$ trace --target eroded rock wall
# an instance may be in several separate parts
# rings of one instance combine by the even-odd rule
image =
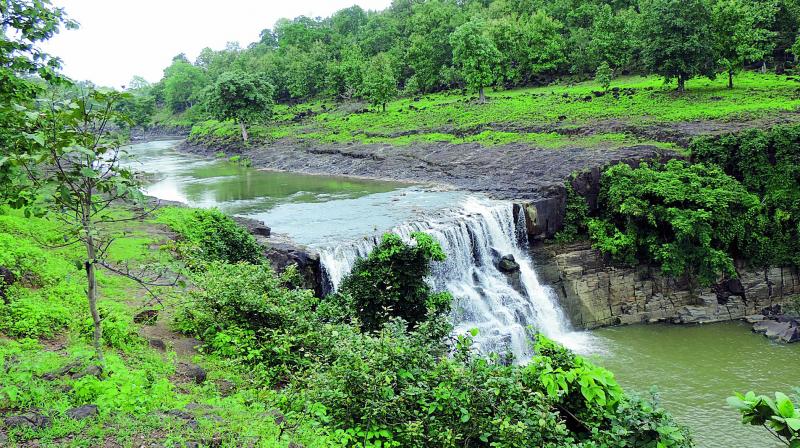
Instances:
[[[584,243],[567,247],[541,246],[534,249],[538,272],[544,282],[553,286],[560,298],[560,302],[576,327],[589,329],[603,326],[664,321],[679,323],[697,323],[739,319],[759,312],[766,307],[783,303],[787,297],[800,294],[800,276],[795,268],[752,269],[739,266],[739,279],[732,279],[710,287],[701,287],[685,278],[673,278],[662,275],[657,267],[644,265],[633,268],[618,267],[608,264],[601,254]]]

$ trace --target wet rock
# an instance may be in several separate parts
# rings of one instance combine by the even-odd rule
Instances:
[[[133,319],[135,323],[142,324],[151,325],[155,324],[158,318],[159,310],[145,310],[135,315]]]
[[[96,416],[98,412],[98,409],[96,405],[90,404],[71,409],[66,412],[66,415],[70,418],[77,420],[80,420]]]
[[[5,426],[10,428],[23,427],[34,429],[41,429],[49,427],[51,425],[51,421],[49,417],[35,413],[26,413],[26,414],[15,416],[11,416],[4,419]]]
[[[80,371],[83,365],[80,361],[75,361],[66,365],[62,368],[57,371],[45,373],[41,378],[48,381],[52,381],[63,376],[68,375],[72,376],[73,375]]]
[[[4,303],[8,304],[7,291],[8,286],[13,285],[16,281],[16,275],[9,269],[0,265],[0,298]]]
[[[271,241],[269,247],[265,253],[266,258],[269,259],[274,269],[279,273],[283,272],[288,266],[294,265],[296,266],[302,282],[301,287],[313,290],[317,297],[321,297],[328,292],[323,284],[323,275],[319,255],[313,251],[288,242],[275,241]]]
[[[756,315],[751,315],[745,316],[745,321],[751,324],[754,324],[758,322],[764,321],[766,318],[764,315],[760,314],[754,314]]]
[[[188,364],[185,371],[186,376],[193,380],[195,383],[200,384],[204,383],[206,381],[207,375],[206,371],[201,367],[193,364]]]
[[[271,236],[271,228],[267,226],[264,222],[257,220],[248,218],[240,217],[234,217],[234,220],[239,224],[247,229],[254,236],[267,238]]]
[[[164,341],[160,339],[154,338],[149,340],[149,346],[160,351],[166,351],[166,345]]]
[[[95,364],[91,364],[82,370],[70,376],[74,379],[79,379],[88,376],[94,376],[99,378],[103,372],[101,367]]]
[[[501,272],[506,273],[511,273],[519,271],[520,265],[516,261],[512,254],[508,254],[503,256],[502,256],[498,264],[498,268]]]

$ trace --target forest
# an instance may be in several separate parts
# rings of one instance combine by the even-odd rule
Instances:
[[[678,90],[683,90],[687,79],[722,76],[733,89],[735,75],[746,67],[771,70],[779,74],[794,66],[799,47],[800,5],[790,0],[595,1],[559,0],[550,2],[524,1],[441,0],[431,1],[397,0],[384,11],[365,11],[357,6],[338,11],[330,17],[283,19],[261,32],[261,39],[244,47],[232,41],[224,50],[204,49],[193,62],[183,54],[176,56],[160,81],[152,85],[137,77],[126,88],[136,94],[136,103],[130,105],[139,124],[147,124],[158,105],[165,113],[180,116],[191,122],[201,117],[235,118],[214,106],[221,87],[237,78],[241,92],[260,92],[250,100],[262,105],[271,102],[290,104],[317,98],[330,98],[341,101],[362,100],[381,107],[394,98],[457,89],[479,92],[483,102],[484,90],[548,84],[553,81],[597,79],[606,88],[615,76],[657,74],[667,82],[676,81]]]

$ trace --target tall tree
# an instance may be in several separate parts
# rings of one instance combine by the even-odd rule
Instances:
[[[386,111],[386,104],[397,95],[397,83],[391,58],[385,53],[381,53],[372,58],[366,68],[363,79],[365,97],[370,101],[373,106],[381,105],[384,112]]]
[[[183,60],[186,58],[175,59],[172,65],[165,70],[164,83],[164,91],[165,101],[173,113],[180,113],[192,107],[196,102],[201,91],[207,84],[207,77],[205,72],[201,69]]]
[[[732,89],[734,76],[743,66],[747,61],[760,61],[773,50],[775,33],[769,29],[774,17],[775,11],[768,5],[762,5],[743,0],[717,0],[712,7],[712,14],[715,49],[719,65],[728,73],[728,87]]]
[[[685,91],[685,81],[700,74],[713,78],[715,74],[715,61],[713,49],[713,35],[711,27],[711,10],[707,0],[641,0],[640,9],[643,15],[642,36],[642,52],[643,62],[650,71],[664,77],[666,82],[677,79],[679,92]]]
[[[220,120],[233,119],[239,124],[244,142],[248,141],[247,126],[257,121],[269,119],[272,115],[274,88],[263,75],[250,74],[242,71],[231,71],[221,74],[217,80],[205,93],[205,106],[210,113]]]
[[[483,22],[470,21],[457,28],[450,37],[450,41],[453,48],[453,63],[459,70],[468,87],[478,90],[481,103],[485,103],[485,97],[484,88],[493,85],[497,79],[497,69],[500,63],[501,55],[490,38],[486,34]]]
[[[112,205],[141,199],[134,173],[120,163],[123,155],[121,136],[115,130],[128,119],[116,111],[115,102],[127,95],[110,91],[84,90],[74,99],[51,101],[32,115],[29,130],[25,135],[34,158],[21,157],[17,160],[23,164],[40,201],[31,208],[35,211],[49,211],[45,216],[58,220],[65,232],[65,245],[82,245],[83,265],[87,282],[86,294],[94,328],[93,341],[97,360],[101,365],[104,361],[102,346],[102,318],[98,309],[97,268],[102,267],[135,280],[145,287],[174,285],[175,282],[158,284],[161,273],[151,280],[144,280],[144,276],[134,274],[127,266],[111,264],[106,257],[107,251],[118,235],[110,234],[103,225],[130,220],[117,218],[108,211]]]

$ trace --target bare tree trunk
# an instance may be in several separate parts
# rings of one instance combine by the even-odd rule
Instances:
[[[486,101],[484,89],[485,88],[481,86],[479,89],[479,102],[483,105]]]
[[[96,247],[92,233],[91,218],[91,189],[88,195],[88,203],[83,203],[84,212],[82,218],[82,223],[85,234],[85,243],[87,251],[87,259],[85,263],[85,268],[88,282],[87,295],[90,311],[93,321],[94,328],[93,341],[97,359],[100,364],[104,364],[104,357],[101,344],[102,336],[102,332],[101,319],[97,307],[97,291],[96,268]]]
[[[734,86],[733,81],[733,72],[734,71],[730,70],[728,72],[728,87],[729,89],[733,89]]]
[[[386,102],[382,103],[382,110],[385,114],[386,110]]]
[[[683,74],[679,74],[678,77],[678,92],[683,93],[685,90],[685,78]]]
[[[248,141],[248,135],[245,123],[242,121],[240,121],[240,126],[243,139],[243,140],[246,144]]]

